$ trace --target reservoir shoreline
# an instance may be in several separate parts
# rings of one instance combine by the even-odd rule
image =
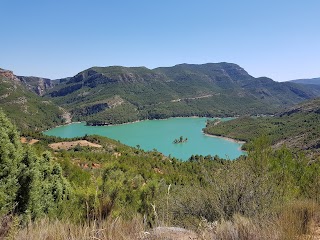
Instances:
[[[226,140],[229,141],[241,144],[245,144],[247,142],[231,138],[224,136],[222,136],[210,134],[203,132],[203,134],[210,137],[221,138]]]
[[[156,119],[163,121],[141,120],[130,123],[109,125],[107,126],[87,126],[85,122],[75,122],[57,127],[43,132],[46,135],[67,138],[81,137],[87,135],[98,135],[107,137],[119,141],[124,144],[132,147],[139,146],[146,151],[155,149],[167,156],[171,155],[183,161],[187,160],[192,155],[217,155],[222,158],[235,159],[241,155],[246,155],[241,149],[243,142],[228,138],[206,134],[202,131],[208,118],[200,117],[185,117],[161,119]],[[183,136],[189,140],[183,144],[173,144],[173,140]]]

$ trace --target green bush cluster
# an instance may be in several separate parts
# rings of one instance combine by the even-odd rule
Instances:
[[[31,147],[24,148],[20,142],[20,137],[15,127],[9,121],[4,114],[0,112],[0,164],[0,215],[17,214],[22,216],[26,219],[34,219],[46,215],[59,216],[59,210],[64,200],[68,197],[70,189],[68,182],[64,177],[60,165],[52,161],[51,153],[45,152],[40,156],[36,155]]]

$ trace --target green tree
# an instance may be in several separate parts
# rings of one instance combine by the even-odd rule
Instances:
[[[56,216],[65,199],[67,198],[70,189],[68,181],[63,177],[61,168],[58,163],[54,163],[51,159],[50,153],[46,152],[39,158],[35,153],[33,149],[29,146],[24,150],[20,142],[20,138],[16,129],[0,110],[0,215],[5,215],[11,212],[21,214],[32,219],[39,217],[45,214]]]
[[[69,182],[62,176],[62,170],[59,164],[55,163],[51,160],[51,156],[49,152],[43,153],[41,157],[36,156],[32,149],[29,147],[24,154],[21,164],[21,171],[19,177],[20,188],[18,192],[17,200],[18,204],[17,211],[22,214],[25,214],[33,220],[46,214],[50,216],[56,216],[65,199],[67,198],[70,191]]]
[[[21,163],[19,178],[19,183],[20,187],[18,191],[17,198],[17,213],[27,213],[33,220],[36,216],[40,216],[42,209],[41,199],[42,195],[40,190],[42,182],[41,181],[41,174],[40,169],[39,160],[30,147],[28,147],[23,156]]]
[[[14,209],[15,205],[15,200],[17,192],[19,187],[18,182],[19,166],[21,159],[22,149],[18,133],[16,129],[10,122],[1,110],[0,113],[0,215],[6,214]]]

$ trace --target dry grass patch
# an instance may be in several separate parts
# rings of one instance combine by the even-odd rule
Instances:
[[[183,228],[175,227],[158,227],[156,228],[151,230],[151,231],[142,233],[144,236],[139,239],[144,240],[204,240],[194,232]]]
[[[14,239],[19,240],[39,239],[44,240],[90,240],[94,239],[99,240],[116,240],[139,239],[143,232],[144,228],[143,227],[142,220],[140,217],[136,217],[130,221],[125,221],[119,218],[113,220],[101,221],[94,221],[89,224],[88,223],[82,224],[74,224],[70,222],[63,222],[58,220],[54,221],[49,221],[48,219],[44,219],[35,223],[31,223],[26,227],[17,232]]]
[[[279,223],[280,230],[281,234],[281,239],[285,240],[298,239],[320,239],[314,237],[318,234],[316,232],[318,229],[319,206],[317,203],[310,201],[296,201],[284,207],[280,216]]]
[[[209,222],[203,221],[199,230],[199,233],[204,240],[265,240],[274,240],[279,239],[279,234],[278,227],[275,223],[271,221],[262,223],[245,217],[238,214],[235,214],[232,219],[228,220],[222,220],[211,223]]]
[[[74,148],[77,146],[86,147],[102,148],[102,146],[98,144],[93,143],[86,140],[77,140],[79,141],[62,142],[54,143],[47,145],[54,150],[61,150],[59,149],[68,150]]]
[[[21,137],[20,139],[21,143],[25,143],[26,144],[27,143],[31,145],[35,144],[36,143],[40,141],[37,139],[33,139],[29,140],[25,137]]]

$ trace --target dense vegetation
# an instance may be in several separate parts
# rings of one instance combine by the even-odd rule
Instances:
[[[59,218],[61,223],[68,224],[72,221],[75,225],[65,235],[65,239],[77,225],[79,233],[84,226],[95,226],[94,231],[90,233],[90,237],[101,237],[102,229],[98,228],[113,219],[122,219],[130,222],[139,220],[143,230],[158,226],[180,226],[195,230],[202,234],[209,232],[224,240],[235,231],[246,239],[270,239],[270,235],[263,231],[272,226],[273,239],[292,239],[295,235],[308,233],[317,210],[320,194],[320,164],[318,160],[312,162],[301,153],[292,153],[289,149],[283,148],[276,150],[270,149],[270,141],[266,138],[260,138],[254,142],[247,156],[234,161],[229,161],[210,156],[191,156],[189,161],[183,162],[164,156],[160,153],[153,151],[146,152],[138,148],[133,148],[123,145],[116,141],[97,136],[85,136],[84,140],[101,145],[102,149],[76,146],[68,150],[50,150],[47,144],[64,140],[53,137],[48,137],[33,133],[40,141],[32,147],[20,145],[18,132],[1,112],[0,117],[1,136],[0,181],[1,194],[0,209],[2,221],[8,223],[1,229],[0,234],[13,236],[21,231],[16,223],[36,222],[46,216],[52,219]],[[231,228],[215,230],[208,226],[217,221],[220,227],[230,225]],[[123,239],[121,234],[107,239]],[[29,226],[27,234],[32,234],[34,228]],[[208,225],[203,225],[205,220]],[[55,233],[56,237],[61,233]]]
[[[296,106],[271,117],[243,117],[226,122],[222,122],[217,124],[214,122],[208,122],[207,126],[204,130],[206,133],[225,136],[249,142],[262,135],[267,135],[271,140],[273,145],[280,146],[284,144],[291,148],[309,150],[317,153],[320,146],[320,128],[319,124],[320,120],[320,99],[315,99]]]
[[[59,84],[48,90],[46,96],[51,98],[55,103],[66,108],[71,112],[75,121],[89,121],[95,124],[106,124],[121,123],[144,119],[154,119],[183,116],[204,116],[213,117],[219,116],[223,117],[250,114],[272,114],[284,106],[288,106],[319,95],[320,88],[299,85],[292,83],[278,83],[266,78],[254,78],[238,65],[227,63],[197,65],[183,64],[172,67],[155,69],[151,70],[144,67],[129,68],[117,66],[109,67],[94,67],[81,72],[75,76],[64,80],[59,80]]]
[[[56,126],[63,123],[64,121],[61,116],[62,116],[63,112],[58,106],[53,103],[48,99],[42,98],[27,89],[13,74],[3,75],[1,73],[1,68],[0,71],[0,106],[7,115],[19,128],[24,130],[29,129],[35,130],[37,131],[47,129],[45,128]],[[12,73],[7,71],[4,73]]]
[[[52,161],[50,152],[44,152],[38,155],[29,147],[23,148],[20,142],[20,137],[15,128],[4,115],[1,111],[0,113],[0,197],[0,215],[5,216],[11,214],[21,215],[26,219],[36,219],[45,215],[54,216],[59,216],[61,209],[61,204],[68,196],[70,190],[67,180],[63,177],[60,165]]]

